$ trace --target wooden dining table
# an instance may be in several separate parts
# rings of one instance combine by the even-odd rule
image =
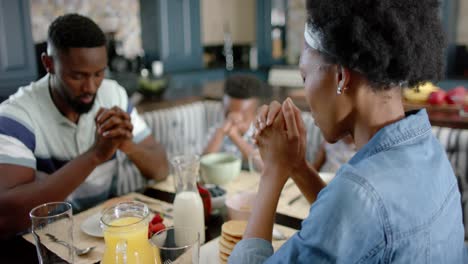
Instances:
[[[0,263],[8,263],[23,264],[38,263],[37,253],[34,244],[26,240],[21,236],[17,236],[6,240],[0,240],[0,247],[1,251],[0,258]],[[172,204],[176,195],[173,190],[163,187],[171,184],[166,182],[166,183],[159,183],[160,189],[156,183],[156,185],[148,186],[145,188],[138,191],[138,195],[143,198],[155,199]],[[224,209],[224,213],[212,214],[206,224],[207,229],[205,235],[207,244],[210,241],[219,237],[221,233],[221,226],[227,219],[226,211]],[[297,217],[279,212],[277,212],[275,219],[276,224],[296,230],[300,228],[302,217]],[[250,188],[255,188],[251,180],[256,178],[245,171],[242,176],[238,178],[237,183],[232,192],[237,192],[239,187],[242,189],[244,185],[250,185]],[[285,196],[284,200],[284,204],[288,203],[292,196],[296,196],[294,189],[290,187],[291,184],[286,188],[291,190],[289,196]],[[300,206],[299,201],[296,206]]]

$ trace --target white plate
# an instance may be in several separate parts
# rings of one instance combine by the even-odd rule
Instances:
[[[87,234],[94,237],[103,237],[103,231],[100,225],[100,219],[102,215],[101,213],[97,213],[95,214],[90,216],[82,222],[81,226],[80,226],[82,231]]]

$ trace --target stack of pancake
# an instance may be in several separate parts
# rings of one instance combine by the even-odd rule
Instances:
[[[220,253],[219,251],[220,263],[226,263],[232,251],[237,243],[241,240],[247,225],[247,221],[232,220],[227,222],[222,225],[222,232],[221,237],[219,241],[219,247]]]

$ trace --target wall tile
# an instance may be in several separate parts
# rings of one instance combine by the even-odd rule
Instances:
[[[47,38],[47,31],[50,24],[56,17],[68,13],[78,13],[89,17],[95,21],[106,33],[112,28],[116,28],[115,38],[122,43],[121,47],[117,52],[125,57],[132,58],[142,53],[140,16],[139,13],[139,0],[101,0],[97,1],[87,0],[31,0],[31,11],[33,38],[36,43],[45,41]]]

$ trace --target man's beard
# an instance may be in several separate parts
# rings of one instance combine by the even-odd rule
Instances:
[[[80,101],[80,97],[71,98],[69,95],[65,96],[68,104],[71,106],[76,113],[81,114],[88,113],[92,108],[94,104],[95,98],[96,100],[96,95],[92,95],[93,97],[92,101],[89,103],[84,103]]]

